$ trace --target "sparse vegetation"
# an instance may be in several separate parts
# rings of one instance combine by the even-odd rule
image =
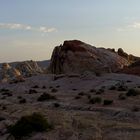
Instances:
[[[51,126],[48,122],[48,121],[45,117],[38,113],[33,113],[32,115],[20,117],[22,118],[20,119],[13,125],[8,127],[8,131],[11,135],[15,137],[15,139],[20,139],[22,137],[30,135],[33,132],[40,132],[48,130],[52,127]]]
[[[127,87],[123,85],[120,85],[117,90],[120,91],[127,91]]]
[[[38,87],[40,86],[36,85],[31,88],[40,88]]]
[[[22,104],[26,103],[26,99],[25,98],[21,98],[19,101],[20,104]]]
[[[78,90],[74,88],[74,89],[71,90],[76,91]]]
[[[4,88],[3,87],[0,91],[1,92],[9,92],[11,90]]]
[[[61,86],[57,85],[56,88],[59,88]]]
[[[121,93],[120,93],[118,97],[120,101],[121,100],[125,100],[126,98],[125,94]]]
[[[132,111],[135,112],[139,112],[140,111],[140,107],[136,106],[133,106]]]
[[[94,97],[89,99],[89,103],[93,104],[97,103],[101,103],[102,102],[102,98],[100,97]]]
[[[106,105],[111,105],[113,102],[113,100],[106,100],[108,99],[104,100],[103,104]]]
[[[42,95],[38,97],[37,101],[41,101],[52,100],[56,100],[56,97],[47,93],[43,93]]]
[[[9,92],[3,92],[2,95],[9,97],[14,95],[8,91]]]
[[[5,118],[0,116],[0,122],[4,120],[5,120]]]
[[[83,92],[78,93],[79,96],[84,96],[86,94]]]
[[[116,90],[116,86],[112,85],[109,89],[110,90]]]
[[[43,86],[42,89],[46,89],[46,86]]]
[[[76,97],[75,95],[75,99],[81,99],[81,96],[77,95]]]
[[[92,92],[96,92],[96,90],[95,89],[92,89],[88,92],[94,93]]]
[[[139,91],[135,89],[129,89],[127,93],[126,92],[126,96],[135,96],[140,95],[140,91]]]
[[[55,93],[55,92],[59,91],[57,89],[53,88],[52,88],[51,92]]]
[[[55,108],[60,107],[60,104],[58,103],[54,103],[54,107],[57,107]]]
[[[29,94],[33,94],[37,93],[37,91],[33,89],[30,89],[29,92]]]

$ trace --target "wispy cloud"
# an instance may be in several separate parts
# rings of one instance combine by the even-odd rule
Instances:
[[[129,31],[140,30],[140,22],[135,22],[133,23],[128,25],[120,28],[117,28],[117,31],[121,32],[124,31]]]
[[[0,29],[5,29],[14,30],[18,30],[33,31],[45,33],[55,32],[58,30],[56,28],[52,27],[49,28],[45,26],[41,26],[37,27],[29,25],[14,23],[0,23]]]

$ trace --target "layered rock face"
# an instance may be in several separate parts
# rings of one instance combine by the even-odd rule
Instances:
[[[3,82],[13,81],[16,82],[21,82],[25,80],[24,78],[34,75],[38,74],[43,73],[43,71],[38,65],[35,61],[24,61],[26,62],[21,62],[17,63],[17,65],[13,67],[11,67],[8,63],[4,63],[1,68],[0,71],[0,81]]]
[[[18,69],[21,73],[23,76],[28,76],[35,75],[39,73],[43,73],[43,69],[42,71],[41,67],[38,66],[37,62],[30,60],[32,61],[27,61],[21,62],[16,65],[16,69]]]
[[[14,80],[19,81],[23,81],[24,79],[21,74],[20,71],[15,68],[12,68],[8,63],[4,63],[2,66],[2,68],[0,70],[0,80],[1,82],[5,82]]]
[[[56,47],[55,48],[52,55],[51,60],[51,62],[48,71],[55,74],[70,73],[82,73],[87,71],[94,72],[114,72],[124,67],[125,66],[129,65],[129,60],[119,55],[115,52],[104,48],[97,48],[93,46],[87,44],[83,42],[77,40],[73,40],[71,41],[65,41],[64,44]]]

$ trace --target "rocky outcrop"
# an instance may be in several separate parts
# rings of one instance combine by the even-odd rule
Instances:
[[[17,68],[15,69],[18,69],[21,73],[23,76],[30,76],[35,75],[41,73],[43,73],[43,70],[42,70],[40,66],[39,68],[39,64],[38,66],[37,62],[30,60],[32,61],[26,61],[18,63],[15,67]]]
[[[128,67],[124,67],[123,69],[118,72],[120,73],[124,73],[133,75],[137,75],[140,76],[140,60],[137,61],[133,63],[129,66]]]
[[[13,67],[11,66],[7,63],[2,64],[0,71],[0,81],[3,82],[21,82],[25,80],[24,78],[39,74],[43,73],[43,70],[38,66],[37,62],[33,61],[26,61],[24,62],[19,62],[14,66]]]
[[[15,81],[19,82],[24,81],[24,79],[21,74],[20,71],[15,68],[12,68],[8,63],[4,63],[2,66],[2,68],[0,70],[0,81],[2,82]]]
[[[118,51],[118,56],[119,54],[122,58],[123,57],[128,60],[129,59],[129,55],[125,52],[124,51],[122,48],[119,48]]]
[[[103,48],[97,48],[93,46],[87,44],[83,42],[77,40],[74,40],[70,41],[65,41],[64,44],[56,47],[55,48],[52,54],[50,66],[49,65],[48,71],[51,73],[57,74],[68,73],[82,73],[86,71],[95,72],[114,72],[123,67],[129,65],[129,61],[125,58],[119,55],[113,51]]]

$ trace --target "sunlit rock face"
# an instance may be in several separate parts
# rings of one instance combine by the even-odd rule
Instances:
[[[41,67],[38,66],[37,62],[30,60],[32,61],[27,61],[21,62],[16,65],[16,69],[18,69],[21,73],[23,76],[30,76],[35,75],[41,73],[43,73],[43,69],[42,71]]]
[[[37,62],[33,61],[26,61],[24,62],[19,62],[15,65],[17,66],[12,67],[7,63],[2,64],[2,66],[0,70],[0,81],[3,82],[16,81],[18,82],[26,80],[24,78],[35,75],[43,73],[43,70],[38,66]]]
[[[19,70],[10,66],[8,63],[4,63],[1,68],[0,71],[0,81],[3,82],[14,81],[12,80],[20,81],[24,80],[24,79],[21,74]]]
[[[62,45],[55,47],[53,53],[52,52],[51,62],[48,71],[51,73],[57,74],[68,73],[82,73],[87,71],[94,72],[114,72],[124,67],[125,66],[129,65],[129,60],[119,55],[115,52],[108,49],[102,48],[97,48],[88,44],[85,43],[78,40],[72,40],[70,41],[65,41]]]

